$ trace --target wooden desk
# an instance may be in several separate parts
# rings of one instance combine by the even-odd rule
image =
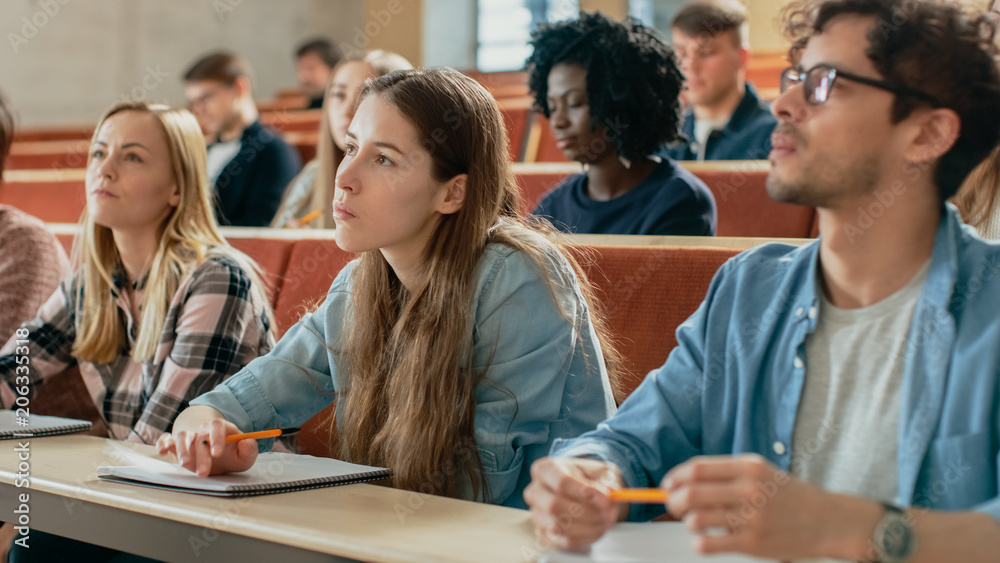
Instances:
[[[11,521],[19,494],[29,493],[30,529],[37,529],[169,561],[266,561],[293,562],[362,560],[380,562],[447,561],[531,562],[540,554],[527,512],[362,484],[239,499],[226,499],[164,491],[97,480],[96,466],[116,464],[103,451],[107,439],[76,435],[30,439],[30,489],[14,487],[17,462],[17,440],[0,441],[0,520]]]

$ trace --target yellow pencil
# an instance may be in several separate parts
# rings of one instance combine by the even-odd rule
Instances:
[[[610,492],[611,499],[617,502],[646,503],[666,503],[669,496],[667,492],[661,489],[653,488],[627,488],[625,489],[612,489]]]
[[[240,434],[228,435],[225,440],[227,443],[234,442],[246,439],[261,439],[275,437],[294,433],[299,431],[299,428],[272,429],[260,431]]]
[[[300,227],[305,225],[321,216],[323,212],[321,209],[317,209],[302,217],[299,221],[299,225]]]

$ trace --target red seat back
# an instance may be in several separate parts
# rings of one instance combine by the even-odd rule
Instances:
[[[85,189],[83,180],[71,180],[61,181],[55,180],[42,182],[15,182],[5,183],[0,190],[0,202],[13,206],[46,222],[63,223],[77,223],[86,205]]]
[[[663,365],[670,352],[676,345],[675,331],[699,306],[716,271],[729,258],[739,253],[738,249],[705,247],[627,246],[600,246],[587,247],[578,253],[589,278],[597,288],[611,332],[623,357],[620,379],[622,400],[638,386],[649,371]]]
[[[333,280],[340,271],[355,255],[341,250],[333,239],[307,239],[294,242],[287,266],[284,271],[284,278],[275,307],[275,311],[278,333],[282,334],[298,321],[302,314],[322,301],[329,289]]]
[[[694,169],[695,174],[708,186],[716,201],[718,217],[717,236],[734,237],[798,238],[809,238],[816,210],[809,207],[776,202],[768,194],[766,188],[767,171],[757,169],[755,165],[753,170],[743,171],[738,169],[726,170]]]

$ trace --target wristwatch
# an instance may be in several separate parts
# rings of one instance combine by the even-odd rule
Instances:
[[[909,560],[915,549],[915,535],[911,518],[900,508],[890,504],[883,503],[885,511],[883,516],[875,530],[873,540],[879,554],[879,559],[875,563],[904,563]]]

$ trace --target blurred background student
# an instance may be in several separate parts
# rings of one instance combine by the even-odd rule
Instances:
[[[0,299],[0,342],[6,342],[23,322],[33,317],[38,308],[45,302],[68,272],[69,264],[64,250],[54,235],[48,230],[43,222],[9,205],[0,204]],[[5,94],[0,90],[0,191],[4,190],[3,183],[4,165],[11,146],[15,130],[13,111]]]
[[[321,118],[316,157],[305,166],[302,171],[287,187],[278,210],[271,223],[271,227],[310,228],[334,228],[335,222],[332,213],[332,203],[334,192],[334,177],[344,155],[345,134],[354,114],[356,99],[366,80],[380,77],[393,71],[414,68],[409,61],[397,54],[380,50],[375,50],[346,58],[337,66],[328,84]]]
[[[190,110],[198,120],[207,142],[207,170],[210,184],[214,186],[217,218],[221,225],[260,227],[270,224],[280,203],[284,189],[302,167],[298,153],[269,128],[261,124],[252,91],[252,70],[248,62],[235,54],[221,52],[209,55],[195,62],[184,75],[184,91]]]
[[[679,95],[683,81],[672,52],[655,31],[630,18],[626,23],[616,22],[599,13],[583,13],[579,19],[541,26],[532,36],[533,54],[526,60],[536,110],[547,116],[558,145],[569,159],[583,164],[587,171],[570,177],[547,194],[532,213],[550,220],[556,228],[571,233],[653,235],[714,235],[716,226],[715,200],[705,183],[670,159],[653,156],[663,145],[678,138]]]
[[[304,42],[296,51],[295,70],[299,88],[309,99],[309,104],[305,109],[318,109],[322,107],[327,86],[334,69],[343,57],[343,53],[339,46],[324,38],[317,38]]]

